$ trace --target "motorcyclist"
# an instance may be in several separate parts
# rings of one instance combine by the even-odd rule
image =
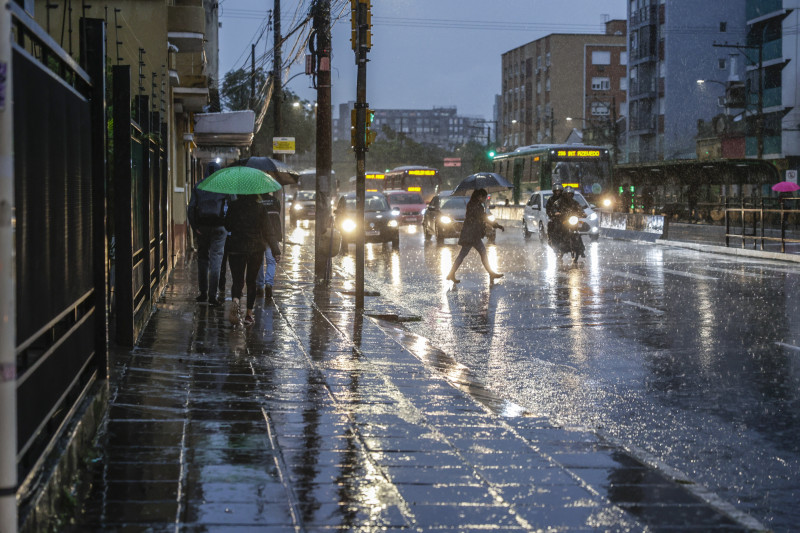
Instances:
[[[584,217],[585,213],[582,207],[574,198],[574,190],[569,189],[563,193],[557,205],[557,209],[561,214],[561,222],[571,216]],[[578,248],[578,255],[581,257],[585,257],[585,247],[579,234],[574,234]],[[566,230],[562,222],[560,225],[561,231],[567,232]],[[577,262],[577,257],[575,259]]]
[[[553,193],[545,204],[545,210],[548,217],[547,233],[549,244],[553,245],[553,235],[561,229],[563,219],[561,214],[559,211],[559,205],[562,198],[563,192],[562,188],[558,186],[554,186],[552,189]]]

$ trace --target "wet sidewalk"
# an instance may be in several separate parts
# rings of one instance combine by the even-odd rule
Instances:
[[[690,482],[656,470],[588,430],[556,426],[552,421],[497,398],[478,384],[454,354],[445,354],[426,340],[406,331],[392,303],[378,296],[367,298],[367,315],[362,318],[353,311],[352,280],[333,278],[329,288],[314,288],[311,250],[305,246],[289,246],[279,269],[273,302],[259,302],[254,326],[231,328],[223,310],[195,304],[194,263],[178,267],[136,350],[114,357],[109,410],[87,475],[91,485],[74,531],[602,531],[745,531],[760,525]]]

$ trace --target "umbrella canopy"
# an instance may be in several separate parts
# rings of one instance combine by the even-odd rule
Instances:
[[[258,194],[264,194],[282,189],[280,183],[264,172],[253,168],[240,166],[232,166],[217,171],[213,173],[197,185],[198,189],[216,193],[241,195]]]
[[[509,182],[499,174],[487,172],[481,172],[469,176],[460,182],[453,191],[452,195],[457,196],[465,196],[472,191],[481,188],[485,189],[489,192],[498,192],[513,188],[513,184]]]
[[[239,165],[257,169],[267,173],[282,185],[286,185],[297,184],[299,173],[281,161],[267,157],[258,156],[255,156],[240,160]]]
[[[800,190],[800,186],[796,183],[787,181],[783,181],[776,184],[772,186],[772,190],[778,192],[791,192],[795,191]]]

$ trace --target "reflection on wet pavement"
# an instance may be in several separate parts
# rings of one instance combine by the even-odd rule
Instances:
[[[195,305],[191,263],[175,270],[174,279],[136,349],[115,359],[110,410],[97,449],[99,455],[86,473],[91,485],[74,530],[221,531],[251,529],[255,531],[381,530],[508,531],[647,531],[656,529],[734,531],[747,529],[679,484],[589,431],[553,424],[549,419],[493,394],[475,372],[401,324],[360,316],[353,311],[352,281],[337,269],[330,288],[313,286],[313,260],[306,245],[288,245],[275,288],[274,304],[258,305],[254,327],[233,329],[224,321],[224,310]],[[504,310],[487,291],[473,303],[452,295],[442,297],[447,306],[466,309],[471,317],[459,326],[481,335],[498,334],[493,318]],[[406,315],[388,299],[369,299],[371,315]],[[584,302],[592,299],[592,292],[570,285],[556,297]],[[389,273],[398,268],[390,250],[373,250],[373,261],[386,260]],[[302,243],[304,228],[296,228],[290,241]]]

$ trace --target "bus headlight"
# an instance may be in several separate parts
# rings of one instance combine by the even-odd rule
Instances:
[[[355,221],[351,219],[347,219],[343,221],[342,226],[342,230],[348,233],[352,232],[355,230],[357,225]]]
[[[577,225],[579,220],[578,217],[573,215],[569,217],[568,222],[571,226],[573,226]]]
[[[443,224],[448,224],[452,223],[452,219],[448,216],[445,215],[441,217],[439,221]]]
[[[390,220],[387,225],[392,228],[397,227],[398,227],[398,224],[397,220]]]
[[[593,221],[597,219],[598,217],[599,216],[595,213],[591,213],[588,218],[589,220]]]

